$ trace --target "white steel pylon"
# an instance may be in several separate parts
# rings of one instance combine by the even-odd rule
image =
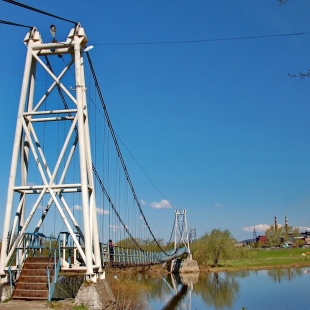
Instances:
[[[188,250],[188,254],[190,259],[191,259],[190,245],[188,232],[186,214],[186,210],[181,210],[183,211],[176,210],[175,213],[174,234],[174,248],[175,252],[179,244],[183,244]]]
[[[86,279],[96,281],[98,275],[102,273],[96,210],[95,192],[93,179],[91,151],[84,71],[83,55],[87,40],[86,34],[80,24],[76,24],[69,34],[65,42],[42,43],[41,35],[34,26],[25,37],[24,42],[27,47],[27,51],[17,119],[8,187],[0,262],[0,274],[3,283],[7,278],[7,266],[13,258],[14,253],[20,248],[27,229],[32,229],[33,233],[38,233],[52,205],[57,210],[64,225],[73,239],[74,246],[82,260],[81,264],[85,270]],[[76,220],[73,210],[72,195],[78,195],[83,215],[83,225]],[[39,70],[45,74],[52,84],[36,89],[36,76]],[[63,68],[58,75],[53,70],[48,64],[50,56],[56,56]],[[65,96],[68,101],[67,106],[59,108],[52,97],[57,91]],[[66,72],[70,71],[71,65],[74,69],[74,90],[65,85]],[[78,173],[74,170],[78,180],[71,181],[74,164],[79,166]],[[60,123],[65,124],[62,128],[61,135],[57,135],[56,130]],[[67,65],[60,59],[66,54],[70,59]],[[82,246],[79,241],[78,235],[84,241]],[[73,158],[77,158],[77,162],[73,162]]]

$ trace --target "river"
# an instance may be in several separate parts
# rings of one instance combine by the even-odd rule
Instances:
[[[154,276],[143,274],[137,275],[136,280],[148,286],[147,300],[148,300],[149,309],[154,310],[175,310],[173,309],[196,310],[204,309],[213,310],[223,309],[252,310],[258,309],[263,310],[284,310],[310,310],[310,268],[289,268],[285,269],[276,269],[255,271],[247,270],[213,273],[204,273],[176,275]]]

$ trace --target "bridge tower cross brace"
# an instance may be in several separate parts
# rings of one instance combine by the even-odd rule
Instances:
[[[17,249],[20,249],[27,229],[28,230],[36,212],[40,218],[35,227],[34,234],[39,231],[52,205],[56,206],[62,220],[73,240],[75,246],[85,264],[85,279],[95,281],[102,273],[98,229],[96,213],[96,206],[94,182],[93,177],[88,115],[87,110],[83,55],[87,40],[86,34],[80,24],[76,24],[69,34],[65,42],[42,43],[41,35],[34,26],[25,37],[24,42],[27,47],[27,53],[21,90],[11,164],[3,229],[3,236],[0,260],[0,270],[1,282],[7,281],[8,276],[7,267]],[[60,122],[63,121],[71,122],[62,146],[59,149],[53,170],[49,164],[45,153],[36,131],[35,124],[42,123]],[[51,78],[52,83],[39,100],[35,101],[35,85],[37,68],[39,64]],[[66,95],[70,102],[70,106],[58,110],[45,108],[44,103],[54,89]],[[42,57],[57,56],[61,57],[66,54],[71,55],[71,61],[63,69],[58,76],[42,61]],[[78,223],[72,211],[73,207],[66,198],[68,193],[80,195],[83,215],[83,227]],[[79,180],[69,184],[68,171],[75,155],[78,159],[79,171]],[[61,80],[70,68],[74,65],[75,85],[74,91],[65,86]],[[34,185],[29,185],[32,181],[29,176],[31,168],[35,170],[43,183]],[[78,232],[84,243],[82,248],[74,229]],[[28,200],[32,201],[31,206],[27,205]],[[37,211],[42,207],[44,211]],[[44,141],[48,144],[52,141]]]
[[[186,210],[176,210],[175,213],[174,234],[174,249],[176,252],[177,246],[177,245],[182,244],[188,249],[188,253],[190,260],[192,257],[190,250],[190,244],[188,231],[186,215]]]

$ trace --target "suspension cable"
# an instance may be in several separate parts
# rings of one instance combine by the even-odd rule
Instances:
[[[0,20],[0,24],[4,24],[14,26],[22,27],[31,29],[32,28],[34,27],[25,25],[12,22],[3,20]]]
[[[89,55],[87,51],[86,53],[89,63],[95,84],[105,115],[112,137],[116,147],[117,151],[119,157],[128,183],[130,187],[135,200],[138,206],[140,212],[147,226],[149,231],[153,238],[153,239],[159,248],[164,254],[169,255],[160,245],[153,233],[146,219],[139,202],[129,175],[123,158],[115,135],[103,98],[95,73],[95,72]],[[117,217],[119,221],[131,239],[139,249],[139,250],[144,251],[132,235],[121,218],[119,214],[103,183],[98,173],[96,168],[92,162],[92,169],[95,176],[99,184],[109,203]],[[66,109],[69,108],[67,104],[62,91],[58,84],[57,88],[62,101]],[[53,73],[51,65],[47,56],[45,56],[46,61],[49,68]],[[77,128],[75,127],[76,134],[78,134]]]
[[[101,188],[101,189],[104,193],[110,205],[114,211],[118,219],[127,233],[136,245],[142,252],[143,250],[129,231],[125,224],[122,220],[113,203],[113,202],[104,186],[104,185],[98,173],[96,168],[92,162],[92,169]],[[65,109],[69,109],[68,105],[66,101],[62,91],[59,85],[57,83],[57,88],[60,96],[64,105]],[[51,65],[47,56],[45,56],[46,61],[47,65],[51,71],[52,73],[53,71]],[[75,125],[75,130],[78,140],[78,130],[76,126]],[[69,113],[70,117],[71,113]]]
[[[171,232],[169,240],[167,244],[165,252],[166,251],[167,251],[171,243],[173,234],[175,227],[175,220],[171,231]]]
[[[88,52],[86,52],[86,54],[89,64],[97,90],[102,106],[108,126],[110,130],[116,149],[119,158],[121,163],[128,183],[132,192],[135,201],[139,209],[140,213],[143,218],[146,225],[155,242],[160,250],[167,255],[168,255],[165,251],[161,246],[155,237],[147,221],[143,212],[137,196],[132,183],[126,166],[119,146],[114,130],[112,126],[102,94],[100,88],[94,69],[93,65]]]
[[[38,13],[42,14],[59,19],[65,21],[72,23],[76,25],[77,23],[77,22],[67,19],[61,17],[44,11],[40,10],[22,3],[12,0],[2,0],[5,2],[22,7],[23,8],[34,11]]]
[[[177,210],[168,200],[156,185],[152,180],[150,177],[138,162],[131,152],[130,151],[124,142],[120,137],[117,133],[115,133],[117,138],[127,151],[130,156],[131,156],[138,166],[150,181],[157,190],[163,197],[165,199],[169,202],[170,206],[175,210]],[[175,226],[175,221],[174,221],[170,236],[169,240],[167,244],[165,252],[168,249],[172,241],[172,238]],[[94,102],[92,98],[89,99],[92,101],[96,108],[100,113],[103,118],[105,117],[100,109],[100,107]]]
[[[114,205],[109,195],[104,186],[96,169],[94,165],[92,163],[92,169],[101,188],[104,193],[105,194],[108,201],[115,213],[120,222],[127,233],[136,245],[141,251],[144,251],[140,246],[132,235],[127,228],[125,224],[121,218]]]

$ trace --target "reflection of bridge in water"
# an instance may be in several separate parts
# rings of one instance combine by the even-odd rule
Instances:
[[[185,273],[179,274],[173,273],[169,276],[171,276],[172,287],[163,277],[163,279],[166,284],[170,289],[172,293],[172,296],[163,309],[164,310],[175,310],[173,309],[185,310],[192,309],[191,301],[193,288],[193,285],[198,282],[199,278],[199,273],[197,272],[195,273]]]
[[[156,239],[146,218],[134,188],[106,107],[86,44],[88,40],[85,32],[80,24],[66,20],[75,24],[64,42],[58,42],[55,38],[55,26],[52,30],[53,42],[44,43],[39,32],[35,27],[31,27],[24,40],[27,51],[14,140],[4,223],[0,265],[1,283],[10,282],[11,293],[15,287],[13,298],[33,299],[52,298],[53,290],[59,272],[74,271],[84,273],[86,280],[95,282],[104,276],[104,268],[107,264],[113,267],[123,267],[158,264],[170,261],[185,254],[190,256],[190,250],[185,211],[175,210],[175,214],[170,241],[166,247]],[[103,242],[109,239],[116,243],[110,246]],[[87,59],[89,67],[84,62],[84,55]],[[92,77],[88,82],[84,76]]]

